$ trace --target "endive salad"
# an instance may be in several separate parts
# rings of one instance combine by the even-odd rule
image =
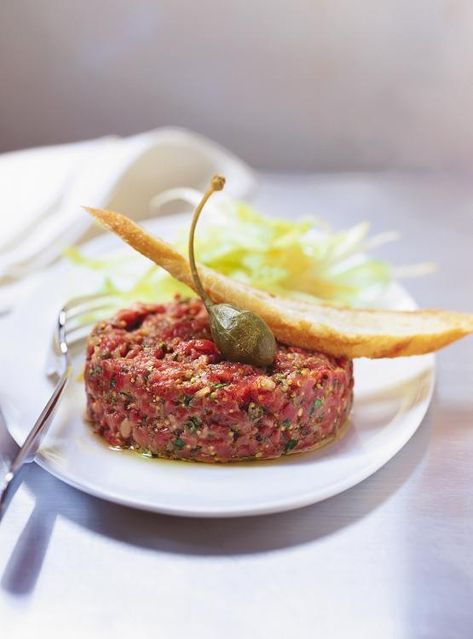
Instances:
[[[363,222],[350,228],[334,231],[325,221],[312,217],[295,221],[267,216],[255,210],[246,203],[234,200],[227,195],[220,194],[208,207],[208,215],[202,222],[195,240],[197,258],[200,262],[225,275],[282,297],[311,301],[324,301],[339,305],[366,307],[375,304],[389,283],[400,275],[405,276],[423,274],[433,270],[433,264],[422,264],[409,267],[396,268],[369,255],[370,250],[386,242],[398,239],[398,233],[390,232],[370,237],[368,222]],[[172,298],[176,293],[195,295],[190,289],[170,276],[167,272],[133,252],[124,252],[100,259],[86,257],[76,247],[66,250],[67,256],[75,263],[103,273],[103,292],[113,294],[124,304],[138,300],[145,302],[164,301]],[[183,188],[167,191],[154,198],[151,204],[152,211],[156,212],[169,203],[179,201],[195,207],[202,195],[198,190]],[[184,253],[187,245],[186,224],[173,244]]]

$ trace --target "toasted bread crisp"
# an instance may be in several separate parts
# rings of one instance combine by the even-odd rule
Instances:
[[[209,296],[215,303],[226,302],[257,313],[265,320],[278,340],[283,343],[324,352],[337,356],[377,358],[417,355],[435,351],[473,332],[473,315],[434,309],[407,311],[344,308],[322,303],[301,302],[275,296],[261,290],[248,286],[201,265],[199,271],[203,285]],[[136,250],[166,270],[175,278],[194,289],[194,285],[187,259],[167,243],[153,236],[124,215],[102,209],[86,208],[104,226],[115,233]]]

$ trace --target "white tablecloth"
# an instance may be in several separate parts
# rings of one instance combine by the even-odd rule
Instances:
[[[79,493],[33,465],[0,526],[0,633],[9,639],[37,637],[132,637],[256,639],[298,637],[367,639],[417,637],[445,639],[473,637],[473,547],[473,342],[471,338],[440,353],[438,383],[431,410],[417,434],[389,464],[362,484],[325,502],[286,514],[234,520],[195,520],[148,514],[111,504]],[[402,232],[403,242],[385,247],[379,253],[399,264],[436,259],[439,273],[408,284],[420,303],[473,311],[473,279],[471,275],[471,252],[473,233],[473,188],[469,180],[445,175],[374,175],[264,176],[257,203],[263,211],[286,215],[320,213],[338,227],[369,218],[376,232],[393,228]],[[15,447],[4,427],[0,427],[0,466],[3,470]]]

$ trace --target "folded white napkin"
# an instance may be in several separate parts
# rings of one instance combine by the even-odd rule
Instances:
[[[90,235],[91,219],[81,210],[81,204],[114,209],[136,219],[151,217],[150,201],[163,190],[178,187],[205,188],[212,174],[221,173],[227,177],[228,192],[236,197],[247,198],[255,187],[255,175],[243,162],[222,147],[199,135],[182,129],[165,128],[126,138],[108,137],[90,141],[5,154],[0,157],[0,191],[2,195],[2,207],[0,213],[0,312],[10,307],[23,288],[24,281],[56,259],[66,247]]]

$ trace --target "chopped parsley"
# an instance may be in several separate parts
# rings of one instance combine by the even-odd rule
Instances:
[[[286,445],[285,450],[287,451],[291,450],[297,445],[298,441],[299,440],[291,439],[290,439]]]
[[[95,365],[89,369],[89,376],[92,377],[96,377],[102,374],[102,370],[101,366]]]
[[[258,405],[253,402],[250,402],[247,411],[249,416],[252,421],[256,421],[260,419],[263,415],[264,414],[264,410],[262,406]]]
[[[196,416],[192,416],[187,420],[185,425],[191,430],[196,430],[201,426],[202,422],[200,418]]]
[[[185,442],[180,438],[177,438],[175,441],[175,446],[180,449],[181,449],[185,446]]]
[[[322,404],[322,400],[320,399],[316,399],[313,403],[311,408],[310,415],[312,416],[314,412],[320,408]]]

